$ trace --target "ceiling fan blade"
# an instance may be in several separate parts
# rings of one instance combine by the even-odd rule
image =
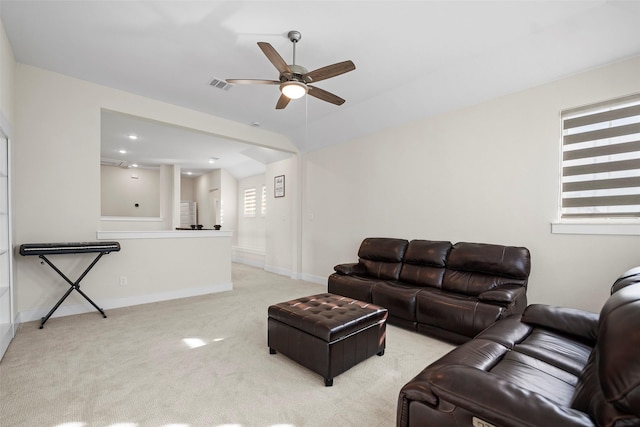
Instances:
[[[263,52],[280,73],[287,73],[291,74],[291,70],[287,64],[274,48],[273,48],[271,44],[264,42],[258,42],[258,45]]]
[[[307,73],[302,77],[307,83],[316,82],[323,80],[333,77],[355,70],[355,64],[351,60],[345,61],[320,68]]]
[[[290,98],[289,98],[283,94],[282,93],[280,97],[278,100],[276,105],[276,109],[284,109],[288,104],[290,100]]]
[[[268,85],[279,84],[282,82],[273,80],[251,79],[226,79],[226,82],[232,84],[266,84]]]
[[[312,86],[308,85],[308,94],[324,101],[337,105],[342,105],[345,101],[345,100],[329,92],[319,88]]]

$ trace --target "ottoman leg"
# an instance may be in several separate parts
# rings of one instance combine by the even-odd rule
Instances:
[[[379,356],[383,356],[385,352],[384,348],[383,350],[382,350],[376,354]]]
[[[325,386],[328,387],[332,386],[333,384],[333,378],[325,378]]]
[[[276,354],[277,352],[276,350],[270,347],[269,349],[269,353],[272,354]]]

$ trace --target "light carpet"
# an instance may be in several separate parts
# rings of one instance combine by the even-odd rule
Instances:
[[[40,331],[39,321],[21,324],[0,365],[0,426],[86,427],[90,426],[111,427],[331,426],[395,426],[399,389],[427,365],[452,349],[451,345],[388,324],[385,356],[373,356],[335,378],[333,387],[325,387],[323,378],[280,354],[270,355],[267,346],[267,308],[272,304],[326,291],[326,286],[292,279],[240,264],[233,264],[233,290],[228,292],[109,310],[106,319],[96,312],[50,319]]]

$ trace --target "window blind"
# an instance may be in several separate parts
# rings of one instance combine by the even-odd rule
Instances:
[[[561,218],[640,218],[640,95],[635,95],[581,108],[562,112],[562,179]]]
[[[249,188],[244,190],[244,216],[255,216],[256,214],[257,201],[256,200],[256,188]]]
[[[266,215],[266,208],[267,210],[266,201],[266,186],[264,185],[262,186],[261,205],[261,214],[262,216]]]

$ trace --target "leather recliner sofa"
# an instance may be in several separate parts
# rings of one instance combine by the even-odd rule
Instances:
[[[544,305],[529,305],[522,315],[513,315],[493,325],[472,340],[459,346],[426,368],[401,389],[398,402],[397,425],[401,427],[420,426],[458,427],[464,425],[514,427],[534,426],[555,427],[588,426],[623,427],[640,426],[640,267],[622,276],[612,287],[612,293],[599,314],[574,309]]]
[[[504,317],[522,312],[527,305],[526,293],[531,261],[529,250],[523,247],[506,246],[482,243],[461,242],[454,244],[447,241],[413,240],[386,238],[365,238],[361,244],[358,253],[358,262],[336,265],[328,280],[328,292],[372,303],[387,308],[389,323],[455,343],[467,342],[487,327]]]

